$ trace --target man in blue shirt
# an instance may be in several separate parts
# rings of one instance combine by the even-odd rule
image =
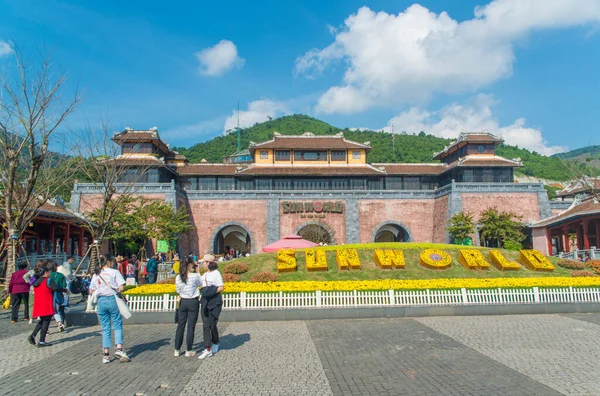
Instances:
[[[158,263],[156,257],[156,255],[152,255],[154,256],[151,256],[147,263],[146,267],[147,275],[148,275],[147,282],[149,284],[153,284],[156,282],[158,273]]]

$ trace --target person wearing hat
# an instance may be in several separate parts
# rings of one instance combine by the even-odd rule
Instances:
[[[202,284],[200,306],[201,304],[200,313],[202,318],[204,343],[205,350],[197,357],[200,359],[205,359],[214,355],[219,349],[219,337],[217,324],[223,304],[221,294],[224,288],[224,283],[214,256],[210,254],[206,254],[201,260],[203,266],[206,271],[202,277]]]

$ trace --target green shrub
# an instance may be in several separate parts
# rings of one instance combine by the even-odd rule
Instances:
[[[254,274],[251,279],[251,282],[274,282],[278,280],[278,278],[276,274],[268,272],[261,272]]]
[[[586,270],[582,270],[584,271],[573,271],[572,274],[573,277],[597,277],[598,275]]]
[[[239,282],[240,278],[240,276],[236,274],[228,273],[224,273],[222,277],[223,277],[224,282]]]
[[[574,260],[562,258],[558,260],[557,265],[563,268],[573,270],[584,270],[585,268],[585,264],[581,262]]]
[[[228,274],[242,274],[248,272],[249,269],[247,264],[243,263],[232,263],[225,265],[223,269],[223,273]]]

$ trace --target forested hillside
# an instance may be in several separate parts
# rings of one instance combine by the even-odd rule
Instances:
[[[250,141],[259,142],[271,139],[275,131],[288,135],[298,135],[308,131],[318,135],[335,134],[342,130],[347,139],[359,142],[370,141],[372,148],[368,158],[368,162],[433,162],[432,157],[433,153],[441,150],[450,143],[449,139],[444,139],[421,132],[419,135],[397,134],[393,137],[391,133],[372,131],[360,131],[338,128],[321,121],[305,115],[292,115],[256,124],[252,127],[241,130],[241,148],[246,150]],[[534,152],[513,146],[503,145],[498,150],[498,154],[507,158],[521,158],[525,166],[518,171],[526,175],[553,180],[568,180],[574,177],[561,159],[556,157],[546,157]],[[225,136],[220,136],[206,142],[197,144],[189,148],[178,147],[174,149],[185,155],[191,162],[198,162],[204,159],[210,162],[222,162],[223,157],[236,152],[237,142],[236,133]]]

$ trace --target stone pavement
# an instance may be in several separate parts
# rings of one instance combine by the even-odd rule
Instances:
[[[25,323],[12,324],[2,312],[0,316],[0,395],[190,395],[201,394],[224,395],[549,395],[600,395],[600,370],[596,369],[600,356],[600,314],[449,317],[278,322],[242,322],[220,325],[222,351],[203,362],[195,358],[173,357],[174,325],[128,325],[125,330],[126,348],[132,358],[132,363],[112,362],[104,366],[101,362],[99,327],[70,328],[65,334],[55,332],[48,337],[54,346],[39,349],[28,344],[25,338],[32,326]],[[201,327],[199,323],[195,339],[201,341]]]

